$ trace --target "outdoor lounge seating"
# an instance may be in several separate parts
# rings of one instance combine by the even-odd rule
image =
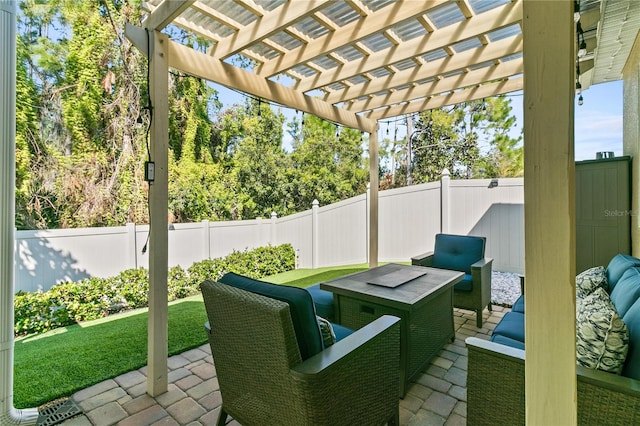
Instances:
[[[599,268],[606,278],[599,283],[606,292],[616,312],[628,330],[628,351],[621,351],[622,355],[618,362],[620,375],[602,370],[611,369],[610,361],[605,361],[613,347],[607,340],[603,343],[598,342],[588,345],[599,351],[597,359],[598,369],[584,366],[582,350],[578,343],[579,361],[577,367],[578,405],[578,423],[586,425],[621,425],[640,424],[640,259],[627,255],[618,254],[610,262],[606,269]],[[524,295],[514,304],[512,312],[506,314],[495,328],[490,341],[474,338],[467,338],[468,362],[467,392],[468,396],[467,423],[475,425],[504,424],[525,424],[525,384],[524,368],[525,356],[524,323]],[[578,277],[576,285],[577,297],[586,300],[587,294],[583,293],[585,286]],[[606,338],[615,331],[615,320],[613,315],[607,322]],[[582,304],[578,302],[577,327],[579,331],[583,325]],[[590,300],[583,305],[591,309],[595,304]],[[591,292],[602,293],[596,286]],[[600,271],[594,268],[593,276]]]
[[[412,258],[412,265],[418,265],[460,271],[465,273],[463,280],[454,286],[454,306],[459,308],[472,310],[476,312],[476,327],[481,328],[483,323],[482,312],[486,306],[491,312],[491,288],[492,258],[485,258],[486,237],[443,234],[436,234],[434,251],[423,254]]]
[[[205,281],[201,286],[210,326],[208,338],[215,364],[222,397],[222,406],[217,425],[224,425],[228,414],[244,425],[258,424],[311,425],[348,425],[399,424],[399,395],[400,335],[399,318],[384,316],[338,340],[328,348],[324,346],[310,294],[303,289],[269,284],[233,274],[226,274],[219,282]]]

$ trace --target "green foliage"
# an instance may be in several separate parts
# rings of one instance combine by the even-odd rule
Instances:
[[[513,138],[508,135],[517,121],[511,113],[511,99],[502,95],[494,97],[426,111],[417,114],[411,134],[411,152],[410,165],[408,170],[407,140],[403,141],[405,147],[399,148],[396,138],[388,150],[387,157],[391,165],[388,170],[382,170],[383,179],[382,183],[383,187],[403,186],[408,183],[419,183],[439,180],[443,171],[446,167],[454,178],[513,177],[523,175],[522,146],[522,138]],[[480,147],[481,142],[490,148],[485,152],[481,152]],[[391,145],[391,141],[386,141],[385,146]]]
[[[301,132],[297,133],[298,126],[291,126],[294,137],[293,150],[291,157],[294,166],[293,170],[288,173],[291,190],[287,195],[292,211],[302,211],[310,208],[314,199],[318,200],[321,205],[327,205],[365,192],[368,179],[367,169],[363,163],[363,152],[360,132],[352,129],[340,128],[333,124],[313,116],[306,115],[304,119]]]
[[[16,335],[39,333],[84,321],[100,318],[114,313],[148,306],[149,277],[148,271],[143,268],[125,270],[112,278],[90,278],[75,282],[67,282],[56,284],[48,292],[17,293],[14,298],[14,331]],[[295,263],[295,253],[290,243],[275,247],[271,246],[242,251],[236,251],[223,258],[195,262],[187,271],[178,266],[171,267],[168,271],[168,301],[175,300],[198,294],[200,283],[206,279],[217,279],[225,273],[230,271],[256,278],[294,269]]]

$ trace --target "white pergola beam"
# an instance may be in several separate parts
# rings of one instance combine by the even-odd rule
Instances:
[[[422,65],[382,77],[374,79],[367,83],[357,85],[333,92],[324,97],[324,100],[332,104],[358,98],[367,95],[376,93],[389,88],[397,87],[468,67],[471,64],[476,64],[501,58],[514,53],[521,52],[523,44],[521,34],[482,47],[457,54],[435,62],[428,62]],[[350,109],[358,111],[358,107],[350,107]]]
[[[263,79],[251,73],[220,61],[212,57],[167,39],[168,49],[168,66],[242,92],[317,116],[326,120],[338,123],[348,127],[371,133],[376,126],[376,122],[359,116],[351,112],[333,106],[321,100],[303,94],[272,81]],[[128,24],[125,31],[128,38],[142,51],[146,51],[146,35],[144,29]]]
[[[155,179],[149,186],[150,241],[149,248],[149,289],[147,393],[154,397],[166,392],[168,387],[168,234],[168,167],[169,135],[168,128],[169,122],[168,91],[168,38],[165,34],[155,31],[149,34],[151,51],[149,57],[149,72],[150,78],[149,91],[152,102],[153,114],[150,131],[150,158],[155,164]]]
[[[520,77],[498,82],[491,83],[462,90],[446,95],[436,96],[422,100],[380,109],[364,115],[371,120],[381,120],[441,107],[494,96],[520,90],[523,88],[523,78]]]
[[[237,53],[243,50],[252,44],[270,36],[279,31],[292,25],[325,6],[326,0],[309,0],[305,1],[293,1],[287,2],[262,17],[259,18],[239,31],[228,37],[220,41],[211,51],[212,56],[218,59],[224,59]]]
[[[302,80],[294,88],[299,91],[305,92],[343,80],[351,78],[359,74],[424,54],[431,51],[447,47],[458,42],[519,22],[522,18],[522,0],[517,0],[511,3],[506,4],[457,24],[448,26],[428,34],[423,37],[418,37],[403,43],[399,46],[394,46],[356,61],[352,61],[341,67]]]
[[[266,77],[272,76],[287,70],[299,64],[309,61],[339,48],[348,43],[353,43],[377,32],[384,28],[388,28],[399,22],[422,15],[425,11],[445,2],[445,0],[427,1],[396,2],[369,15],[348,24],[334,32],[330,32],[312,41],[306,45],[292,50],[285,56],[279,57],[263,64],[259,70],[259,74]]]
[[[160,31],[168,25],[185,10],[193,4],[196,0],[165,0],[157,6],[142,22],[143,27]]]
[[[577,425],[576,334],[575,261],[575,168],[574,145],[575,59],[575,24],[573,20],[573,1],[543,2],[535,0],[524,0],[523,26],[525,79],[524,94],[524,169],[525,265],[525,305],[526,315],[525,328],[526,350],[525,375],[525,416],[527,425]]]
[[[523,63],[522,59],[518,59],[501,64],[483,68],[443,79],[439,79],[429,83],[417,85],[404,90],[398,90],[385,95],[381,95],[361,101],[356,101],[346,107],[347,109],[354,112],[359,112],[376,109],[388,105],[392,105],[407,101],[410,102],[415,99],[424,98],[425,94],[438,94],[452,91],[466,87],[479,85],[485,82],[504,79],[519,74],[523,73]]]

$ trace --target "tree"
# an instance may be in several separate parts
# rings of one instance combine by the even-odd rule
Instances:
[[[454,177],[465,178],[521,176],[523,171],[521,138],[511,138],[509,133],[515,124],[515,118],[511,113],[510,99],[502,95],[496,97],[463,103],[450,107],[444,107],[419,113],[415,121],[415,129],[411,134],[411,152],[410,171],[411,183],[429,182],[439,179],[443,169],[447,168]],[[405,150],[396,171],[396,182],[402,185],[407,182],[407,159]],[[479,148],[480,142],[485,142],[490,147],[486,153],[482,153]]]
[[[280,113],[273,111],[269,104],[256,99],[247,98],[245,108],[237,110],[227,118],[235,117],[237,121],[233,123],[227,123],[234,131],[227,131],[227,144],[229,153],[232,157],[232,172],[237,180],[237,192],[239,196],[239,203],[233,214],[237,218],[269,217],[273,211],[281,215],[289,212],[286,205],[287,189],[285,173],[290,167],[289,159],[282,147],[284,116]]]
[[[315,198],[323,205],[332,203],[365,192],[368,178],[367,170],[363,162],[363,152],[360,132],[350,128],[342,128],[314,116],[306,115],[304,121],[300,127],[290,127],[301,129],[300,133],[295,134],[291,156],[293,164],[293,170],[289,173],[290,191],[290,208],[296,211],[304,210],[309,208]]]

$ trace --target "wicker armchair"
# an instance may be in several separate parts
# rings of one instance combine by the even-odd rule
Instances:
[[[399,319],[391,316],[382,317],[307,359],[302,360],[296,338],[289,306],[285,302],[217,282],[205,281],[201,286],[210,326],[208,338],[211,347],[223,402],[217,424],[224,425],[228,414],[244,425],[353,425],[399,424]]]
[[[503,425],[525,425],[525,351],[486,340],[470,337],[465,340],[468,352],[467,387],[467,424],[476,426]],[[578,425],[640,425],[640,381],[606,372],[591,369],[578,365],[577,372]]]
[[[482,312],[486,306],[490,312],[492,310],[491,299],[491,280],[493,259],[485,257],[486,237],[443,234],[437,234],[433,253],[429,252],[412,258],[412,264],[416,265],[461,271],[465,273],[464,279],[454,286],[454,298],[453,305],[459,308],[472,310],[476,312],[477,327],[481,329],[483,322]]]

